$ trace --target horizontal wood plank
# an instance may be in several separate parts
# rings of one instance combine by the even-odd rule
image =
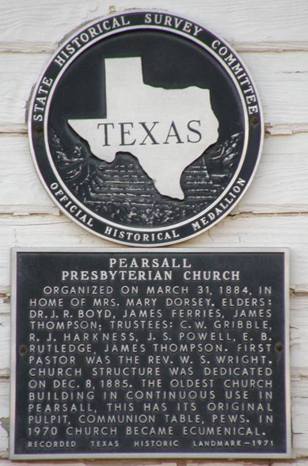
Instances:
[[[8,445],[8,437],[9,415],[9,396],[10,390],[9,385],[9,381],[4,379],[0,379],[0,458],[4,457],[8,456],[7,455]],[[0,460],[0,466],[3,461]]]
[[[0,377],[5,377],[5,378],[9,377],[10,371],[10,357],[8,349],[10,346],[10,314],[1,314],[0,317],[0,359],[1,357],[0,366]],[[0,405],[2,405],[1,394],[1,383],[0,386]]]
[[[269,125],[296,125],[301,127],[308,124],[307,110],[308,106],[307,80],[308,68],[308,52],[279,54],[275,53],[260,54],[256,53],[241,53],[242,57],[250,69],[260,95],[264,110],[265,122]],[[0,58],[0,100],[2,104],[0,108],[0,129],[4,128],[8,131],[25,124],[25,113],[31,89],[39,77],[50,57],[50,54],[11,54],[1,53]]]
[[[0,314],[5,314],[10,312],[10,292],[9,288],[5,289],[0,290]]]
[[[234,217],[229,216],[208,231],[188,241],[181,243],[180,247],[253,247],[260,248],[289,247],[291,252],[291,288],[298,292],[308,292],[308,215],[249,215],[243,214]],[[9,271],[10,257],[9,248],[15,246],[44,247],[74,247],[78,246],[85,247],[122,247],[113,243],[102,239],[88,232],[66,217],[62,216],[35,216],[17,217],[4,216],[0,217],[0,289],[8,288],[10,281]]]
[[[274,47],[278,50],[284,47],[302,47],[308,45],[308,32],[307,28],[308,10],[308,3],[304,0],[276,0],[272,2],[265,0],[238,0],[234,3],[227,0],[207,0],[206,2],[198,0],[177,0],[176,4],[162,0],[112,0],[108,1],[90,0],[52,0],[40,0],[39,9],[35,0],[18,1],[14,0],[8,9],[6,1],[0,2],[0,44],[3,49],[32,50],[36,47],[49,49],[69,31],[84,22],[112,11],[120,11],[130,8],[160,8],[173,10],[180,15],[186,15],[205,25],[232,42],[243,44],[247,43],[252,47],[257,47],[259,43]]]
[[[26,214],[38,213],[59,215],[59,209],[53,202],[42,185],[36,172],[30,153],[29,143],[26,136],[19,135],[6,135],[0,137],[0,159],[2,167],[2,180],[0,186],[0,213]]]
[[[226,462],[222,460],[206,460],[202,461],[182,460],[176,463],[173,461],[162,461],[164,462],[149,460],[140,460],[136,461],[128,460],[93,460],[89,461],[85,460],[65,461],[65,463],[58,461],[49,462],[51,461],[42,462],[42,461],[29,462],[23,461],[12,461],[4,459],[0,460],[0,466],[34,466],[49,466],[53,464],[58,465],[63,464],[69,466],[93,466],[91,465],[100,466],[179,466],[257,466],[308,466],[308,459],[292,459],[281,462],[270,462],[265,460],[245,461],[241,460],[237,461],[233,461],[229,460]]]
[[[235,209],[236,212],[270,213],[307,212],[308,198],[308,191],[305,181],[308,175],[308,161],[307,157],[308,147],[308,138],[306,134],[299,134],[288,137],[286,136],[274,137],[266,137],[265,140],[259,167],[249,189]]]
[[[138,461],[130,460],[89,460],[91,461],[83,460],[67,461],[63,462],[59,461],[37,461],[33,462],[19,461],[0,460],[0,466],[28,466],[32,465],[39,466],[50,466],[56,464],[58,465],[63,464],[69,466],[111,466],[175,466],[179,466],[173,461],[166,461],[136,460]],[[233,462],[229,463],[228,461],[228,466],[251,466],[251,464],[241,462],[237,463]],[[263,466],[263,463],[255,463],[255,466]],[[212,463],[216,466],[219,466],[219,463]],[[180,466],[185,466],[184,463]]]

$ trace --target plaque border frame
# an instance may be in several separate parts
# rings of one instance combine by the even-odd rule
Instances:
[[[206,460],[217,459],[290,459],[295,457],[292,448],[291,403],[290,358],[290,301],[289,297],[290,275],[289,266],[290,260],[290,248],[249,247],[245,248],[219,247],[214,249],[201,247],[181,248],[161,248],[153,249],[152,247],[144,248],[129,247],[125,248],[67,247],[12,247],[11,252],[11,323],[10,364],[10,400],[9,460],[39,460],[43,459],[54,460],[85,459],[168,459],[202,459]],[[15,390],[16,384],[16,350],[17,282],[16,278],[17,270],[17,255],[23,252],[43,253],[47,252],[62,253],[68,252],[73,253],[136,253],[140,252],[149,253],[192,253],[196,252],[205,253],[282,253],[284,257],[284,297],[285,307],[284,311],[285,327],[284,331],[285,345],[284,355],[285,359],[285,389],[286,437],[286,451],[282,453],[199,453],[87,453],[54,453],[26,454],[15,453],[15,408],[16,394]]]

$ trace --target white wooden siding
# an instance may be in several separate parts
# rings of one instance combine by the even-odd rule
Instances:
[[[0,165],[1,169],[0,188],[0,466],[18,465],[25,466],[26,462],[11,462],[7,459],[8,435],[10,320],[10,247],[15,246],[81,246],[116,247],[112,243],[104,241],[82,229],[60,213],[42,187],[34,169],[29,152],[25,121],[25,110],[31,87],[63,36],[83,22],[104,14],[129,8],[163,8],[194,18],[222,36],[234,46],[250,69],[263,103],[267,134],[261,163],[252,186],[232,214],[209,231],[181,245],[188,247],[204,246],[229,247],[244,246],[289,247],[291,254],[291,345],[292,413],[294,460],[270,462],[263,460],[252,464],[280,466],[285,465],[308,466],[308,197],[308,0],[62,0],[0,0]],[[175,466],[213,464],[219,466],[252,465],[250,461],[137,461],[95,461],[96,465],[162,465]],[[93,461],[73,461],[62,464],[92,465]],[[39,466],[47,463],[35,462]]]

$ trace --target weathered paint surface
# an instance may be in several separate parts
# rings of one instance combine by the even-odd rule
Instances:
[[[237,247],[289,247],[291,251],[291,357],[294,460],[270,462],[274,466],[290,465],[301,466],[308,465],[308,183],[308,2],[304,0],[277,0],[270,2],[266,0],[206,0],[133,0],[40,0],[39,4],[33,0],[0,0],[0,149],[1,171],[0,196],[0,459],[0,466],[18,465],[23,466],[29,463],[8,461],[9,361],[10,337],[9,320],[10,306],[9,249],[13,246],[76,246],[117,247],[85,232],[62,215],[51,201],[40,184],[31,161],[26,133],[25,111],[30,89],[63,35],[83,22],[106,13],[131,8],[166,8],[191,17],[211,28],[231,42],[247,64],[254,78],[263,103],[267,134],[261,163],[255,179],[247,194],[230,216],[207,233],[181,245],[185,247]],[[251,465],[253,462],[195,461],[96,461],[96,465],[182,465]],[[75,461],[62,464],[91,465],[93,461]],[[264,460],[253,464],[270,465]],[[36,462],[38,466],[48,463]]]

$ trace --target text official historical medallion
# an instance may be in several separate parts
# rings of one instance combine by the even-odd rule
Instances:
[[[246,190],[256,169],[262,143],[263,125],[261,110],[255,88],[245,66],[226,42],[193,21],[165,12],[135,10],[95,20],[70,36],[53,56],[34,90],[29,112],[29,130],[32,153],[40,176],[49,193],[60,208],[84,228],[105,238],[125,244],[147,246],[172,244],[196,235],[214,225],[232,209]]]

